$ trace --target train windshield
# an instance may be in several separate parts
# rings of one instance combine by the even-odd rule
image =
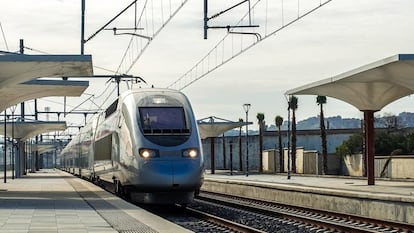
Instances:
[[[169,146],[179,145],[187,140],[190,133],[189,127],[187,127],[185,115],[183,107],[139,107],[140,121],[141,127],[146,138],[155,143],[160,145]]]
[[[185,121],[184,112],[181,107],[140,107],[140,113],[141,123],[144,130],[156,129],[160,130],[177,129],[185,129]]]

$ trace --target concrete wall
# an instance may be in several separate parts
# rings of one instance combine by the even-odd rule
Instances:
[[[390,178],[406,179],[409,178],[413,179],[414,177],[414,155],[408,156],[394,155],[390,160],[388,165],[385,170],[385,177]],[[378,178],[379,177],[383,169],[386,162],[389,158],[388,156],[377,156],[375,162],[375,167],[376,165],[375,174]]]
[[[306,136],[298,136],[298,142],[296,163],[297,173],[313,174],[322,174],[322,158],[319,151],[321,151],[320,144],[320,136],[318,135]],[[238,137],[224,137],[224,144],[225,146],[223,150],[223,137],[214,138],[215,169],[230,169],[230,155],[233,155],[233,169],[238,171],[240,167],[239,158],[241,153],[242,159],[242,168],[244,172],[246,164],[246,137],[243,136],[241,142],[241,151]],[[259,136],[255,135],[249,137],[249,170],[259,170]],[[274,143],[278,140],[276,136],[265,136],[263,145],[264,151],[276,151],[276,163],[277,171],[280,171],[279,166],[280,166],[279,161],[278,146]],[[329,174],[339,174],[342,162],[340,157],[338,157],[330,148],[328,156],[328,162]],[[206,161],[205,166],[207,169],[211,169],[211,138],[202,140],[203,151]],[[333,142],[327,143],[332,147],[336,147],[349,137],[351,135],[347,134],[339,137],[337,134]],[[317,154],[315,158],[312,159],[303,157],[307,151],[312,151]],[[284,162],[286,172],[287,170],[287,152],[285,150]],[[266,170],[274,171],[274,165],[271,167],[266,167]],[[230,153],[230,142],[232,145],[232,153]],[[304,158],[307,163],[303,164]],[[309,142],[313,140],[315,144]],[[304,147],[301,145],[306,145],[309,147]],[[305,142],[307,143],[298,144],[301,142]],[[317,170],[317,173],[313,172]]]
[[[276,167],[276,172],[279,172],[280,170],[279,158],[279,154],[277,150],[273,149],[269,150],[265,150],[262,155],[263,157],[263,172],[271,173],[275,172],[275,165]]]
[[[316,151],[304,151],[303,158],[304,174],[322,174],[323,166],[323,159],[321,154],[320,154]]]
[[[230,169],[230,142],[232,145],[233,169],[239,170],[240,166],[239,161],[239,155],[242,154],[242,168],[245,169],[246,163],[246,137],[242,135],[241,146],[241,152],[240,152],[239,136],[229,136],[224,138],[225,149],[223,150],[223,137],[218,137],[214,139],[215,169]],[[354,133],[345,133],[343,134],[332,134],[327,136],[328,142],[328,167],[330,171],[329,174],[339,174],[341,166],[341,158],[337,157],[335,154],[336,147],[341,144],[345,140]],[[297,147],[302,148],[307,151],[321,151],[321,139],[319,134],[313,134],[311,135],[298,135],[297,140]],[[249,145],[249,170],[259,170],[259,158],[260,154],[259,149],[259,135],[249,135],[248,143]],[[278,138],[276,134],[270,135],[265,134],[264,138],[263,149],[266,150],[278,150]],[[209,138],[202,140],[202,145],[206,163],[205,164],[206,169],[210,169],[211,148],[210,145],[212,139]],[[286,134],[282,139],[283,147],[287,147]],[[297,163],[301,163],[303,159],[298,151]],[[302,164],[298,172],[304,173]],[[279,161],[278,157],[276,161],[278,166]],[[288,160],[285,158],[285,167]],[[318,162],[322,161],[320,158]]]
[[[354,155],[348,155],[343,157],[344,163],[344,165],[346,168],[344,175],[354,176],[358,177],[362,177],[363,175],[363,158],[362,154],[356,154]]]
[[[385,168],[384,173],[385,174],[384,178],[405,179],[414,179],[414,155],[394,155],[390,160],[388,164]],[[343,158],[344,162],[344,166],[346,167],[344,175],[355,176],[363,177],[363,158],[362,154],[357,154],[355,155],[348,155]],[[376,156],[375,161],[375,177],[379,177],[385,166],[389,156]]]
[[[296,173],[299,174],[304,174],[304,154],[305,152],[303,147],[297,147],[296,154],[296,163],[295,161],[296,169]],[[284,162],[285,160],[284,167],[284,172],[287,172],[288,170],[288,149],[286,148],[284,148]],[[292,159],[290,159],[290,167],[292,170]]]

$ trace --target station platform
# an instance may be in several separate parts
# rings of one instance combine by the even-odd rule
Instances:
[[[401,180],[397,181],[393,180],[377,179],[375,185],[367,185],[367,178],[357,178],[330,176],[309,176],[294,174],[288,179],[286,174],[262,174],[252,173],[247,176],[243,173],[236,172],[231,175],[229,171],[216,170],[215,175],[206,170],[204,183],[202,187],[202,191],[209,191],[287,204],[338,212],[353,215],[357,215],[412,224],[414,224],[414,180]]]
[[[92,232],[101,233],[124,232],[133,233],[138,232],[142,233],[165,232],[192,232],[165,220],[119,198],[89,182],[61,171],[52,169],[50,170],[42,170],[35,173],[31,173],[19,179],[8,179],[6,183],[0,183],[0,233],[29,232],[87,233]]]

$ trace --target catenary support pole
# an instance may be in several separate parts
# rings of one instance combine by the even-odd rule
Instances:
[[[84,37],[85,27],[85,0],[81,0],[81,55],[85,54],[84,53],[84,47],[85,41]]]
[[[211,163],[211,174],[215,174],[215,143],[214,145],[215,141],[215,139],[216,138],[212,137],[210,139],[211,144],[210,142],[211,157],[210,155]]]
[[[3,146],[4,150],[4,183],[7,183],[7,165],[6,161],[7,155],[7,139],[6,141],[7,135],[6,135],[7,133],[6,128],[7,122],[6,124],[7,120],[7,118],[6,109],[4,112],[4,148]]]

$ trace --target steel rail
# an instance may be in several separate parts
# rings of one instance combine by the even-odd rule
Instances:
[[[262,213],[267,215],[280,217],[314,225],[323,228],[333,230],[338,230],[348,232],[378,232],[382,231],[403,232],[414,232],[414,225],[406,223],[374,219],[362,216],[343,214],[341,213],[302,207],[269,202],[239,197],[235,197],[235,198],[244,200],[244,203],[226,200],[219,200],[212,197],[207,197],[206,193],[201,193],[198,199],[209,202],[214,202],[240,209],[248,210],[249,211]],[[222,197],[232,199],[232,196],[222,194],[218,194]],[[209,193],[216,196],[217,194]],[[255,205],[251,203],[255,201]],[[259,206],[261,202],[263,206]],[[272,206],[270,210],[269,206]]]
[[[239,232],[250,233],[265,233],[265,231],[263,231],[244,225],[225,219],[220,217],[203,212],[186,206],[185,211],[187,212],[191,215],[203,220],[207,221],[212,222],[215,224],[223,226]]]

